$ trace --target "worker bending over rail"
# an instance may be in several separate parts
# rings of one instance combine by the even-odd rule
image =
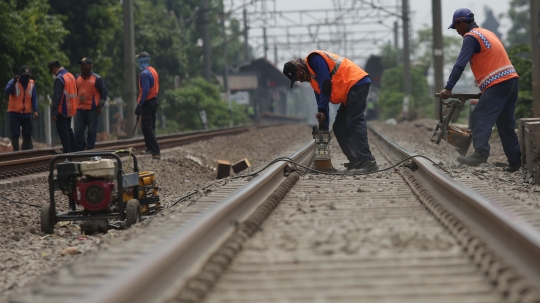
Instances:
[[[353,173],[364,173],[378,170],[378,166],[373,155],[371,154],[368,142],[366,119],[364,115],[366,108],[366,101],[370,87],[371,81],[368,74],[362,69],[348,59],[326,51],[317,50],[310,53],[305,59],[299,58],[288,62],[284,65],[283,72],[291,81],[291,89],[295,81],[309,82],[315,92],[318,107],[317,120],[324,125],[323,129],[328,131],[329,119],[329,102],[340,105],[333,126],[333,131],[342,151],[350,162],[344,165]]]
[[[455,86],[468,62],[470,62],[472,71],[476,79],[477,84],[482,93],[478,103],[472,112],[470,120],[473,140],[474,154],[466,157],[461,156],[457,158],[458,162],[471,166],[475,166],[487,162],[490,152],[489,140],[494,124],[496,124],[503,148],[508,160],[509,165],[504,170],[510,172],[519,171],[521,154],[517,136],[515,132],[515,120],[514,113],[519,89],[518,80],[519,76],[510,61],[503,45],[496,35],[491,31],[479,27],[474,21],[474,15],[468,8],[460,8],[454,12],[452,24],[448,27],[456,29],[457,33],[463,37],[463,45],[446,86],[440,93],[441,98],[446,99],[450,97],[452,88]]]

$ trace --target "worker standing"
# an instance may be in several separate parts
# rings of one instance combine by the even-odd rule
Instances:
[[[86,57],[79,61],[81,74],[76,75],[76,80],[79,102],[75,119],[75,135],[77,143],[77,147],[79,151],[90,150],[94,148],[96,141],[98,123],[98,119],[106,100],[108,92],[103,79],[97,74],[92,72],[93,64],[91,59]],[[85,131],[87,131],[87,138],[85,138]]]
[[[378,170],[378,166],[370,150],[368,142],[366,119],[364,115],[366,108],[366,101],[369,91],[371,82],[368,73],[346,58],[321,50],[312,51],[305,59],[300,58],[288,62],[284,65],[283,72],[291,81],[291,89],[295,81],[309,82],[314,90],[317,101],[318,111],[316,117],[320,124],[324,125],[323,129],[328,131],[329,117],[329,102],[340,105],[333,126],[333,131],[341,149],[349,161],[345,166],[353,173],[364,173]]]
[[[22,150],[28,150],[33,149],[32,136],[33,131],[32,126],[32,115],[34,119],[38,117],[38,108],[36,88],[34,82],[31,78],[31,68],[27,65],[22,65],[19,71],[19,75],[9,81],[5,89],[5,93],[9,96],[8,111],[10,118],[11,138],[13,149],[13,151],[20,151],[19,140],[22,127],[23,144],[22,142]]]
[[[141,116],[141,126],[145,142],[147,149],[146,154],[151,154],[153,159],[160,159],[160,149],[157,142],[155,134],[155,129],[157,109],[157,96],[159,89],[159,78],[158,74],[154,68],[150,66],[150,56],[147,52],[143,52],[136,56],[141,72],[139,76],[139,92],[138,103],[135,112],[135,116]]]
[[[519,170],[521,153],[517,136],[515,132],[515,119],[514,114],[519,88],[518,79],[519,77],[508,56],[503,45],[496,35],[490,31],[479,27],[474,21],[474,15],[468,8],[460,8],[454,12],[452,24],[448,28],[456,29],[457,33],[463,37],[463,45],[457,60],[450,75],[446,86],[440,93],[441,98],[446,99],[450,97],[452,89],[459,79],[464,69],[469,61],[477,84],[482,93],[478,103],[472,112],[470,117],[473,141],[474,153],[468,157],[459,156],[456,161],[466,165],[475,166],[487,162],[490,152],[489,139],[491,135],[493,126],[496,124],[503,148],[508,160],[508,167],[504,168],[505,171],[512,172]]]
[[[54,91],[52,101],[51,118],[56,124],[57,132],[62,144],[64,153],[77,152],[77,145],[75,136],[71,124],[72,118],[76,113],[78,100],[76,78],[64,68],[58,60],[51,60],[47,66],[51,74],[55,75],[54,86]]]

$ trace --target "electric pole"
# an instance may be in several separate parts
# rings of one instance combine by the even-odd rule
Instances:
[[[277,68],[278,62],[278,53],[277,44],[274,44],[274,63]]]
[[[402,0],[402,11],[403,33],[403,89],[404,93],[402,110],[403,118],[406,119],[408,118],[409,106],[409,98],[411,94],[411,79],[409,49],[409,25],[408,4],[408,0]]]
[[[434,79],[434,92],[438,92],[440,90],[444,88],[443,70],[444,66],[443,42],[442,29],[442,25],[441,0],[432,0],[432,4],[433,36],[433,45]],[[435,98],[435,111],[436,119],[440,119],[439,113],[440,109],[440,103],[438,99],[439,98]]]
[[[248,35],[248,26],[247,15],[247,11],[245,8],[243,11],[243,15],[244,33],[244,54],[246,62],[248,59],[249,61],[249,54]]]
[[[533,117],[540,118],[540,1],[536,0],[530,0],[530,17],[531,44],[532,66],[532,79],[533,101]]]
[[[223,73],[223,82],[225,93],[226,98],[228,105],[229,117],[230,121],[229,126],[231,127],[233,126],[232,115],[231,101],[229,97],[228,73],[227,66],[227,40],[225,24],[225,19],[226,17],[224,12],[222,12],[220,20],[221,22],[222,35],[223,41],[222,48],[223,64],[224,62]]]
[[[133,130],[136,122],[134,113],[137,100],[136,93],[136,78],[134,62],[135,64],[135,40],[134,35],[133,0],[122,0],[123,12],[123,29],[124,63],[124,104],[126,104],[126,114],[127,118],[126,131],[126,135],[130,138],[134,136]]]
[[[204,42],[203,46],[204,66],[204,78],[208,81],[210,81],[211,72],[210,45],[209,22],[209,0],[202,0],[202,6],[203,38]]]
[[[264,58],[267,59],[268,46],[267,39],[267,34],[266,27],[264,27],[263,30],[264,49]]]
[[[394,21],[394,26],[393,30],[394,34],[394,48],[396,52],[396,65],[398,65],[400,60],[399,59],[399,54],[398,50],[399,46],[399,35],[398,22],[396,21]]]

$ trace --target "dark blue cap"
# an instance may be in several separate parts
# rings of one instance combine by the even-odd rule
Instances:
[[[454,26],[456,22],[464,21],[469,20],[473,20],[474,22],[474,15],[471,10],[470,10],[467,8],[460,8],[456,10],[453,15],[453,19],[452,23],[448,28],[448,29],[455,28]]]

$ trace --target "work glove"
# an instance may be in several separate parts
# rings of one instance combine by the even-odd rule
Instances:
[[[142,110],[142,106],[141,105],[137,105],[135,112],[136,117],[137,116],[141,115]]]
[[[16,84],[18,80],[19,82],[19,76],[17,75],[13,77],[14,84],[15,82]]]

